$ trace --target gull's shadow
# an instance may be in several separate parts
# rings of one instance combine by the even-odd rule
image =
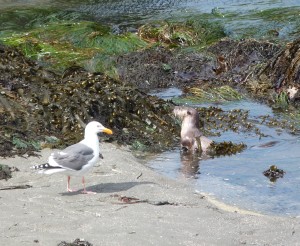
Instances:
[[[111,193],[129,190],[130,189],[138,185],[153,184],[155,183],[151,182],[122,182],[120,183],[107,183],[94,185],[87,187],[86,188],[87,191],[89,191],[97,193]],[[66,192],[60,193],[61,195],[66,196],[70,196],[75,195],[82,194],[83,189],[80,189],[80,190],[72,192]]]

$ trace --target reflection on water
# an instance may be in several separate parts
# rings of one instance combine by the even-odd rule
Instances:
[[[179,89],[175,87],[172,87],[168,88],[162,91],[160,89],[156,90],[152,90],[149,94],[148,92],[149,95],[154,95],[165,100],[171,99],[175,97],[181,96],[182,95],[182,91]]]
[[[257,125],[267,136],[260,139],[254,133],[242,133],[226,132],[220,137],[211,137],[216,141],[224,141],[243,142],[247,144],[247,149],[241,153],[231,156],[225,156],[217,158],[200,160],[182,157],[179,148],[174,150],[163,153],[156,158],[148,163],[150,167],[167,176],[177,179],[185,177],[198,178],[196,179],[189,179],[198,191],[209,194],[214,197],[228,204],[239,206],[246,209],[262,212],[268,214],[274,214],[300,216],[300,136],[296,135],[292,135],[286,132],[263,125]],[[267,114],[273,115],[272,111],[269,107],[254,102],[244,101],[218,105],[225,110],[236,108],[250,110],[249,115],[254,123],[258,116]],[[283,178],[280,178],[274,183],[264,176],[263,172],[268,169],[270,165],[275,165],[286,172]]]
[[[186,153],[182,153],[182,151],[180,155],[181,167],[181,172],[188,178],[198,178],[199,173],[200,174],[199,170],[200,164],[200,157],[196,154]]]

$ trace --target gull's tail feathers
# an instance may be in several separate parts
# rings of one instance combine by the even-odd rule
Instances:
[[[52,166],[48,163],[44,163],[44,164],[35,165],[30,168],[32,169],[39,170],[39,173],[50,174],[64,171],[65,169],[61,168],[63,167],[57,166]]]

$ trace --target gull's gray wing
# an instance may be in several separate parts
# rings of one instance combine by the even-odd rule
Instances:
[[[77,143],[77,144],[72,145],[61,151],[53,153],[53,158],[57,164],[68,169],[74,170],[78,171],[81,170],[83,166],[87,164],[94,156],[93,150],[89,147],[81,143]]]

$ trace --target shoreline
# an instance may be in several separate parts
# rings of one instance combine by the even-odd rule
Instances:
[[[245,244],[268,245],[299,245],[300,229],[299,218],[274,216],[261,214],[225,204],[204,194],[195,192],[186,182],[173,180],[159,174],[140,163],[127,148],[107,143],[101,143],[101,151],[104,157],[85,177],[87,189],[98,193],[94,195],[86,195],[79,192],[66,193],[66,176],[54,174],[50,176],[36,173],[28,167],[45,162],[52,150],[46,148],[40,152],[41,157],[31,157],[27,159],[20,157],[0,159],[0,163],[17,167],[20,171],[13,173],[13,178],[0,181],[0,188],[22,185],[30,188],[22,189],[0,190],[0,229],[1,233],[0,238],[2,245],[56,245],[62,241],[72,242],[77,238],[83,238],[94,245],[236,245]],[[71,178],[71,187],[77,189],[82,190],[80,178]]]
[[[212,197],[205,193],[199,193],[202,194],[207,200],[207,201],[211,203],[220,209],[227,212],[238,213],[247,215],[264,216],[266,215],[257,211],[253,211],[241,208],[240,207],[228,204],[225,203],[217,199]],[[274,215],[270,215],[268,216],[272,216]]]

